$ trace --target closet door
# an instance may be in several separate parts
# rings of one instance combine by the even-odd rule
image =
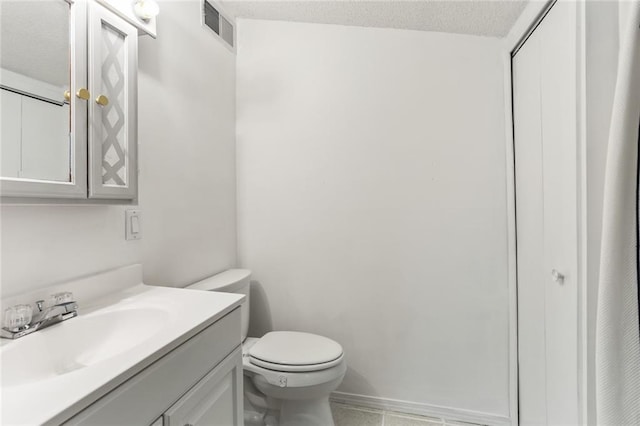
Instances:
[[[578,108],[576,92],[578,85],[577,54],[577,15],[575,2],[559,2],[541,24],[541,70],[543,166],[544,180],[544,272],[546,293],[545,310],[547,357],[547,408],[549,423],[557,425],[578,424],[578,266],[578,244],[577,125],[577,112]]]
[[[576,4],[569,2],[557,2],[513,58],[514,149],[515,153],[518,285],[519,404],[521,425],[569,425],[578,423],[578,366],[577,255],[578,251],[577,190],[577,47]]]
[[[540,86],[540,35],[535,31],[513,60],[513,114],[514,124],[517,239],[518,350],[519,384],[519,416],[521,425],[547,425],[546,402],[546,353],[545,330],[545,280],[544,255],[544,222],[543,165]]]

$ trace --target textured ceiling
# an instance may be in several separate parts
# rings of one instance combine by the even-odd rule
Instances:
[[[61,87],[69,85],[69,5],[62,0],[42,0],[36,1],[14,0],[0,0],[0,67],[42,81]]]
[[[527,0],[373,0],[346,0],[340,1],[320,0],[275,1],[267,0],[221,0],[224,10],[238,18],[244,18],[344,25],[370,27],[378,27],[479,35],[481,36],[502,37],[506,35],[526,5]]]

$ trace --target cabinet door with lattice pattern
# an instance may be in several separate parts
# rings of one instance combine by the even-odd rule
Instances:
[[[89,197],[101,199],[118,199],[131,200],[137,198],[137,29],[100,5],[93,3],[90,8],[89,19],[89,86],[91,94],[89,113]]]

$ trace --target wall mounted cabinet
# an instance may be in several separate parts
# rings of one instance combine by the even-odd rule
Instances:
[[[88,178],[90,198],[131,199],[136,198],[137,190],[137,41],[138,34],[137,29],[100,5],[94,3],[90,8],[89,17],[88,70],[90,90],[94,92],[93,99],[89,103],[89,124],[88,133],[89,151]]]
[[[63,0],[50,0],[32,8],[28,2],[14,2],[3,10],[1,35],[4,40],[15,40],[16,50],[4,49],[0,58],[0,84],[2,99],[2,152],[15,154],[3,158],[0,180],[1,196],[28,200],[33,198],[102,199],[130,201],[137,198],[137,45],[138,29],[95,1],[77,0],[69,3]],[[37,45],[44,49],[38,56]],[[33,21],[33,27],[24,23]],[[36,107],[25,108],[25,104]]]

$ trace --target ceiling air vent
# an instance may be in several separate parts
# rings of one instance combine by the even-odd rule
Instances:
[[[230,20],[223,16],[219,11],[219,7],[215,6],[208,0],[204,0],[204,6],[203,10],[204,16],[204,24],[208,27],[233,50],[234,48],[234,27]]]

